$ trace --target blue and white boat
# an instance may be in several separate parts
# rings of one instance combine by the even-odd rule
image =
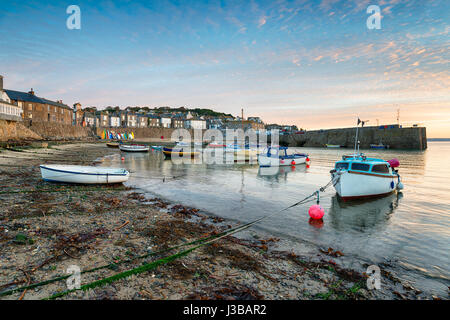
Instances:
[[[126,182],[129,177],[129,172],[122,168],[95,167],[93,166],[65,165],[59,164],[50,164],[46,165],[40,165],[41,173],[43,180],[51,182],[73,183],[80,184],[109,184]]]
[[[363,153],[343,156],[342,160],[335,163],[335,168],[330,171],[334,186],[338,195],[344,200],[383,196],[394,192],[402,187],[400,176],[395,168],[398,164],[398,160],[395,159],[388,161],[381,159],[366,157]]]
[[[292,166],[305,163],[309,160],[309,155],[301,153],[293,154],[287,154],[288,147],[274,147],[270,146],[265,149],[263,153],[258,154],[258,162],[260,167],[283,166]]]
[[[383,196],[394,192],[403,188],[398,172],[395,168],[399,166],[399,162],[396,158],[388,161],[382,159],[366,157],[363,153],[359,153],[358,127],[361,122],[363,128],[364,122],[358,118],[355,140],[355,150],[353,155],[344,155],[341,160],[336,162],[334,168],[330,171],[334,187],[338,195],[344,200]]]

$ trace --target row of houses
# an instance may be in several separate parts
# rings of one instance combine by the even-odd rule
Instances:
[[[249,117],[243,120],[239,117],[225,116],[220,117],[206,116],[199,116],[187,110],[184,112],[171,112],[169,108],[162,110],[167,113],[157,114],[153,112],[144,112],[140,110],[137,112],[128,109],[104,110],[98,111],[94,108],[82,108],[81,103],[75,103],[72,108],[65,104],[60,100],[54,101],[37,96],[33,89],[27,92],[16,91],[3,88],[3,77],[0,75],[0,118],[19,121],[21,120],[60,123],[70,125],[88,126],[92,127],[131,128],[159,127],[168,128],[205,129],[237,129],[242,128],[246,130],[251,128],[255,130],[261,130],[266,128],[263,122],[259,117]]]

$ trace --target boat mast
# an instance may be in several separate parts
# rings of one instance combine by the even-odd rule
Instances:
[[[354,156],[357,155],[357,148],[358,146],[358,151],[359,151],[358,134],[359,125],[360,121],[359,116],[358,118],[356,130],[355,140],[354,155]]]

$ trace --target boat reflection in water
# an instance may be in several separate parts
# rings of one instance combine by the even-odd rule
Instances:
[[[305,166],[274,166],[270,167],[259,167],[257,178],[271,182],[281,182],[281,181],[285,182],[287,181],[287,177],[289,173],[298,172],[305,172],[306,170]]]
[[[383,197],[366,200],[361,200],[345,201],[341,200],[337,194],[332,197],[329,215],[331,222],[331,226],[335,229],[341,231],[347,231],[352,230],[361,233],[373,233],[371,232],[382,230],[386,227],[391,216],[399,205],[399,201],[403,196],[401,192],[397,192]]]

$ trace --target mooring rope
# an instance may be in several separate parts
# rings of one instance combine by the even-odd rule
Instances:
[[[193,247],[167,257],[159,259],[150,263],[142,265],[142,266],[118,273],[114,275],[98,280],[83,285],[79,288],[72,289],[61,292],[44,299],[45,300],[52,300],[66,295],[72,292],[79,291],[79,290],[84,291],[128,277],[134,274],[139,274],[154,269],[159,266],[170,262],[180,257],[184,256],[197,249],[206,245],[210,244],[223,238],[244,230],[247,229],[263,220],[306,202],[321,192],[324,192],[329,185],[333,182],[333,179],[324,186],[320,188],[310,195],[299,201],[279,211],[269,214],[231,230],[225,231],[222,235],[218,235],[210,240],[207,240]]]

